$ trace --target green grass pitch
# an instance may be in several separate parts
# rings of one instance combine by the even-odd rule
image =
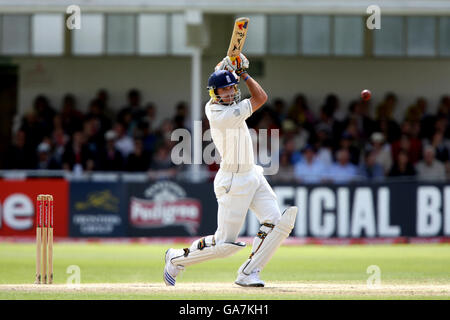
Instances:
[[[178,248],[188,246],[183,244],[103,243],[54,243],[54,263],[55,285],[33,285],[35,272],[35,243],[0,243],[0,299],[193,299],[417,299],[450,299],[450,244],[368,245],[328,246],[307,245],[301,246],[281,246],[261,274],[261,278],[266,281],[266,288],[242,288],[234,284],[237,269],[250,253],[250,245],[230,258],[213,260],[189,267],[177,280],[176,288],[166,288],[162,279],[165,250],[170,246]],[[375,289],[367,286],[367,279],[372,276],[366,271],[372,264],[380,269],[380,284]],[[73,265],[78,266],[80,271],[80,287],[68,286],[67,282],[73,274],[67,273]]]

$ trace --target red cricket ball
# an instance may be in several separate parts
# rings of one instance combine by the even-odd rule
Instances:
[[[368,101],[371,97],[371,91],[366,89],[361,92],[361,97],[364,101]]]

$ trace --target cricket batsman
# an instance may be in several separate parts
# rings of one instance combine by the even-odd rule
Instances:
[[[166,252],[165,257],[164,280],[167,286],[174,286],[179,272],[191,265],[212,259],[229,257],[245,247],[245,243],[236,241],[249,209],[254,212],[261,225],[259,231],[253,241],[252,252],[249,257],[240,267],[237,272],[236,284],[245,287],[264,287],[265,283],[260,279],[259,274],[281,244],[288,236],[293,229],[298,209],[290,206],[281,214],[275,194],[263,174],[263,168],[255,164],[251,136],[245,121],[268,100],[267,94],[259,84],[248,74],[249,60],[242,54],[232,60],[228,55],[218,64],[208,80],[208,90],[211,98],[204,108],[210,125],[212,139],[221,157],[220,168],[214,179],[214,190],[218,204],[217,229],[215,233],[194,241],[189,248],[179,249],[170,248]],[[251,97],[240,101],[241,94],[237,84],[241,78],[248,87]]]

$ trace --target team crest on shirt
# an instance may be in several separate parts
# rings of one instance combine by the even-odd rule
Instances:
[[[233,113],[236,117],[240,116],[240,110],[241,109],[237,108],[233,111]]]
[[[132,197],[130,203],[130,222],[133,227],[144,228],[160,228],[178,226],[183,226],[190,235],[195,235],[200,225],[201,217],[201,203],[196,199],[188,198],[184,189],[176,183],[171,181],[162,181],[154,184],[143,192],[146,199]]]

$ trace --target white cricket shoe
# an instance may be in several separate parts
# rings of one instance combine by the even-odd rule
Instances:
[[[239,273],[237,278],[235,282],[235,284],[245,287],[264,287],[265,285],[264,281],[262,281],[259,277],[260,270],[254,270],[250,275],[246,275],[243,273]]]
[[[165,265],[163,278],[166,285],[169,286],[175,286],[176,280],[177,275],[183,270],[184,270],[184,267],[180,266],[175,266],[171,261],[171,260],[176,254],[176,250],[171,248],[166,251],[165,256]]]

